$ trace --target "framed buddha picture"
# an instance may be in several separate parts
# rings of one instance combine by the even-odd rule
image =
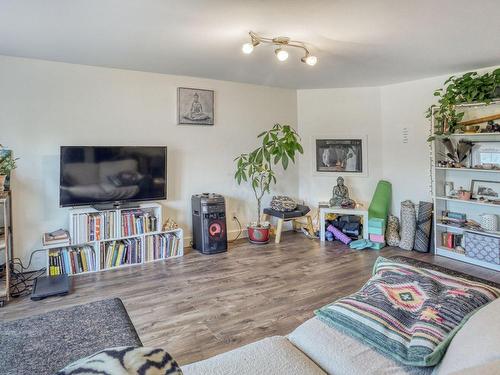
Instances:
[[[214,91],[212,90],[190,88],[178,87],[178,125],[214,125]]]
[[[313,158],[315,174],[333,174],[337,173],[342,174],[348,173],[354,175],[363,176],[367,176],[366,143],[366,136],[356,137],[314,137],[313,144],[314,156]]]

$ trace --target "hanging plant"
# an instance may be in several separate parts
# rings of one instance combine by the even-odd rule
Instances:
[[[430,118],[434,115],[435,124],[434,135],[430,136],[428,141],[432,141],[437,137],[450,135],[460,130],[464,131],[460,124],[465,112],[457,112],[456,105],[465,103],[482,102],[488,104],[494,99],[500,96],[500,68],[491,72],[480,75],[476,72],[470,72],[458,77],[452,76],[444,82],[445,87],[438,89],[434,92],[434,96],[439,97],[438,104],[428,108],[426,117]]]

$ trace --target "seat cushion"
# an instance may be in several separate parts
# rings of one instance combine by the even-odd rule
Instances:
[[[432,373],[432,368],[421,368],[402,365],[378,352],[354,338],[343,333],[338,330],[327,325],[317,318],[313,318],[305,322],[291,333],[288,338],[293,344],[310,358],[325,371],[330,374],[340,375],[345,374],[353,375],[360,374],[419,374],[426,375]]]
[[[291,344],[286,338],[279,336],[274,336],[256,342],[199,362],[196,362],[182,367],[183,375],[256,375],[283,374],[290,375],[325,374],[320,368],[305,355]]]
[[[263,213],[274,217],[285,219],[289,219],[301,217],[306,215],[310,210],[311,209],[307,206],[301,205],[297,205],[296,209],[292,211],[284,211],[286,212],[273,210],[272,208],[264,208]]]
[[[450,344],[446,353],[436,371],[438,375],[447,375],[473,367],[485,365],[496,360],[500,360],[500,299],[496,299],[476,312],[458,332],[455,336]],[[500,373],[500,367],[498,367],[498,373]]]

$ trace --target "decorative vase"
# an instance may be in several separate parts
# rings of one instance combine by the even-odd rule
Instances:
[[[4,175],[0,175],[0,192],[4,191],[6,178],[8,176]]]
[[[248,237],[250,241],[251,242],[255,244],[265,244],[269,242],[270,238],[270,226],[262,226],[250,225],[247,227],[248,233]]]
[[[471,198],[471,192],[466,190],[464,190],[461,188],[458,192],[458,199],[463,200],[470,200]]]
[[[482,214],[481,216],[480,214],[481,221],[480,226],[481,224],[481,228],[487,231],[497,231],[498,225],[498,219],[497,215],[493,214]]]

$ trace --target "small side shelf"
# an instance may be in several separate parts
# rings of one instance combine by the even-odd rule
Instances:
[[[474,200],[462,200],[454,198],[442,197],[433,197],[437,200],[455,202],[466,204],[471,204],[485,206],[494,207],[498,207],[500,210],[500,204],[491,203]]]
[[[435,252],[438,255],[453,259],[472,264],[491,269],[498,271],[500,271],[500,266],[493,263],[486,262],[476,259],[467,256],[453,251],[443,247],[436,247]]]
[[[488,173],[500,173],[500,169],[491,169],[471,168],[459,168],[441,167],[435,167],[436,170],[450,171],[469,172]]]
[[[445,224],[437,222],[436,224],[439,228],[440,227],[461,232],[468,232],[478,234],[491,236],[496,237],[500,237],[500,232],[498,231],[494,232],[484,231],[479,231],[467,228],[450,225]]]

